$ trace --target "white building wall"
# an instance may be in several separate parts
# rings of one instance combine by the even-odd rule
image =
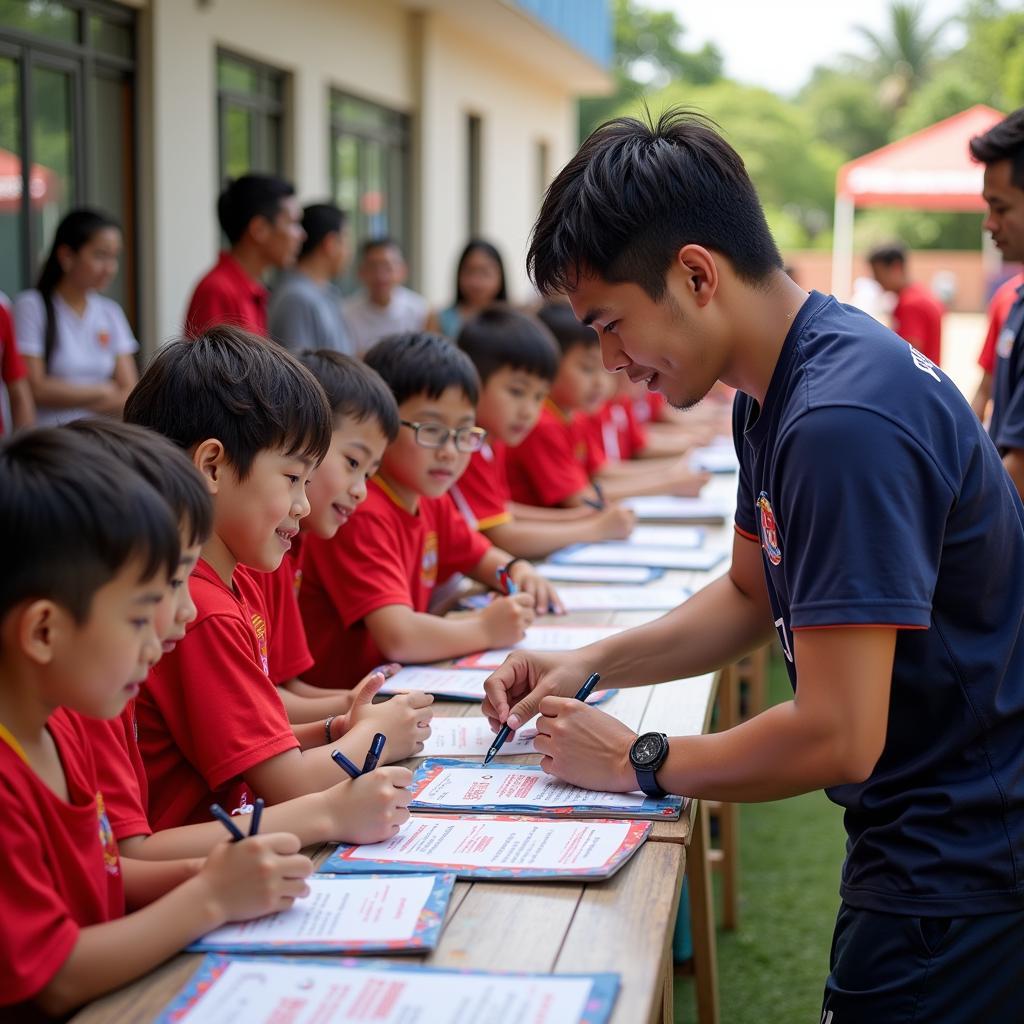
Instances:
[[[574,102],[564,84],[527,69],[465,29],[449,14],[412,10],[400,0],[222,0],[137,0],[141,8],[139,62],[141,252],[144,319],[141,334],[148,350],[178,332],[192,287],[216,257],[219,237],[215,214],[217,188],[216,50],[224,48],[290,73],[292,89],[287,117],[287,168],[303,202],[326,198],[330,189],[328,101],[333,86],[413,116],[413,155],[410,179],[413,247],[421,289],[435,306],[450,302],[455,259],[466,239],[466,115],[473,112],[483,119],[481,233],[496,244],[506,258],[511,299],[522,302],[530,297],[523,264],[527,237],[537,212],[536,144],[548,143],[550,171],[556,171],[575,148]]]

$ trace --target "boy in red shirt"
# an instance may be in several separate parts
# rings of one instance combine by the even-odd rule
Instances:
[[[0,292],[0,380],[6,386],[11,414],[12,425],[14,429],[30,426],[35,422],[35,406],[27,376],[27,369],[17,347],[12,319],[7,296]],[[2,417],[0,417],[0,436],[4,429]]]
[[[380,661],[428,662],[517,643],[534,617],[534,608],[557,607],[557,598],[549,584],[526,562],[518,561],[469,528],[448,498],[448,492],[464,471],[472,452],[480,449],[486,433],[474,424],[480,382],[470,360],[444,337],[427,333],[399,334],[376,343],[365,358],[391,388],[398,406],[402,428],[396,441],[386,449],[379,474],[371,481],[365,509],[330,542],[311,536],[304,544],[300,606],[316,665],[306,678],[315,683],[350,685]],[[496,599],[483,610],[464,617],[447,619],[426,613],[435,584],[458,571],[494,588],[498,569],[507,565],[520,594]]]
[[[229,920],[244,920],[286,908],[308,891],[304,879],[313,869],[294,835],[267,832],[240,843],[219,842],[202,865],[189,861],[150,866],[120,859],[97,778],[93,752],[76,713],[108,718],[118,715],[160,653],[154,615],[179,556],[177,529],[164,498],[116,459],[66,430],[28,431],[0,445],[0,525],[10,545],[0,583],[0,779],[0,821],[5,879],[0,894],[0,1014],[5,1020],[64,1015],[82,1003],[133,980],[191,942]],[[144,908],[125,916],[125,905]]]
[[[942,322],[944,311],[942,304],[926,286],[910,280],[907,269],[907,249],[899,243],[875,248],[869,256],[869,264],[875,279],[883,289],[896,295],[898,300],[892,314],[892,330],[937,365],[941,365]]]
[[[589,503],[602,508],[604,501],[649,494],[695,495],[708,478],[705,474],[692,473],[681,460],[639,466],[608,462],[594,438],[588,415],[597,411],[607,395],[597,332],[577,320],[568,304],[548,301],[537,314],[556,339],[561,350],[561,363],[536,426],[521,444],[508,452],[506,464],[512,500],[529,505],[573,507]]]
[[[149,778],[149,824],[159,829],[208,820],[208,808],[214,800],[230,811],[245,812],[258,794],[271,805],[336,784],[340,770],[331,758],[336,734],[317,722],[292,727],[279,694],[268,676],[273,637],[261,590],[252,573],[275,571],[309,509],[304,487],[330,445],[332,420],[322,390],[304,367],[279,346],[226,326],[209,330],[201,338],[166,345],[154,359],[126,404],[126,419],[156,429],[188,451],[214,497],[214,526],[192,578],[192,595],[198,612],[184,640],[158,664],[137,704],[140,746]],[[335,745],[360,764],[377,730],[388,736],[384,757],[393,762],[416,752],[429,733],[429,710],[404,700],[383,705],[375,721],[361,720]]]
[[[180,530],[180,559],[154,615],[154,627],[164,653],[171,652],[197,614],[189,592],[189,578],[213,529],[213,505],[204,481],[186,455],[166,439],[141,427],[104,417],[77,419],[63,429],[86,439],[141,476],[169,505]],[[131,699],[119,717],[109,720],[78,716],[93,751],[99,786],[104,795],[107,817],[122,857],[152,860],[204,856],[225,837],[221,823],[214,821],[153,832],[147,816],[148,786],[137,736],[135,699]],[[329,841],[366,843],[387,839],[408,817],[410,771],[388,766],[351,782],[346,776],[330,789],[299,797],[266,809],[262,821],[265,830],[295,833],[303,845]]]
[[[576,509],[551,509],[512,502],[506,471],[506,451],[522,443],[537,423],[558,367],[559,353],[551,333],[535,319],[502,306],[495,306],[481,312],[461,329],[456,343],[471,359],[482,381],[476,419],[489,435],[483,447],[471,455],[466,471],[448,493],[470,526],[484,533],[494,543],[521,558],[538,558],[574,543],[627,538],[636,520],[632,511],[614,505],[597,513],[587,505]]]
[[[267,317],[268,292],[262,281],[264,275],[273,268],[282,269],[294,263],[305,236],[302,226],[302,212],[291,184],[274,176],[250,173],[230,182],[218,199],[218,220],[231,248],[221,252],[217,264],[197,283],[186,314],[184,332],[190,337],[218,324],[229,324],[243,328],[264,337],[268,336]]]

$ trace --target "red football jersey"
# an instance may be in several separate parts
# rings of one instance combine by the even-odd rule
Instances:
[[[269,650],[269,677],[276,686],[301,676],[313,665],[313,658],[310,652],[299,609],[297,596],[301,578],[301,571],[293,554],[299,537],[295,537],[291,551],[287,551],[278,569],[271,573],[252,571],[252,575],[262,591],[270,635],[275,639]]]
[[[508,507],[511,500],[506,471],[506,444],[497,441],[492,444],[485,444],[481,450],[473,453],[466,470],[449,492],[454,504],[472,529],[485,530],[510,521],[512,517]]]
[[[942,321],[944,310],[942,304],[927,287],[918,283],[911,283],[899,292],[897,304],[893,311],[893,331],[912,344],[936,365],[940,365],[941,358]]]

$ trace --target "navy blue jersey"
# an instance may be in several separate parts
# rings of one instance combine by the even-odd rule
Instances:
[[[747,395],[737,395],[733,427],[741,465],[736,524],[739,531],[760,540],[770,600],[794,689],[800,685],[791,655],[793,629],[878,624],[898,627],[885,747],[868,780],[827,790],[831,800],[844,807],[848,841],[841,891],[850,906],[893,913],[950,916],[997,912],[1024,906],[1024,509],[992,443],[954,384],[924,356],[869,316],[814,292],[794,318],[761,410]]]
[[[1010,310],[997,341],[996,352],[997,360],[994,378],[992,419],[990,425],[990,435],[1003,455],[1008,449],[1024,449],[1024,286],[1020,287],[1017,300]]]

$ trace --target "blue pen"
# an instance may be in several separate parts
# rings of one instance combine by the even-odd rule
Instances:
[[[596,497],[596,501],[588,498],[583,498],[584,503],[596,511],[604,511],[606,508],[606,503],[601,485],[597,480],[592,480],[591,484],[594,490]]]
[[[503,566],[496,571],[496,574],[499,586],[503,588],[508,596],[512,596],[519,592],[517,584],[513,581],[507,568]]]
[[[231,835],[233,843],[242,840],[244,837],[243,833],[239,830],[226,811],[219,804],[215,803],[210,806],[210,812],[217,820],[221,822]]]
[[[331,754],[332,759],[353,779],[357,778],[362,774],[359,768],[351,761],[339,750],[334,750]]]
[[[249,833],[248,831],[249,838],[258,834],[261,818],[265,803],[263,799],[258,797],[255,801],[253,811],[250,820]]]
[[[384,734],[377,733],[373,738],[362,769],[362,774],[372,772],[377,766],[385,744],[386,738]]]
[[[483,764],[489,764],[499,751],[507,739],[511,731],[510,727],[505,723],[498,732],[494,741],[485,756]],[[587,700],[600,679],[600,674],[595,672],[590,675],[576,694],[574,699],[581,701]]]

